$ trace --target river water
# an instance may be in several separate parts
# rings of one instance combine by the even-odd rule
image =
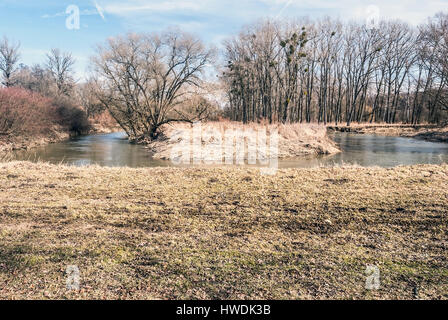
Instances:
[[[448,144],[430,142],[409,138],[393,137],[344,133],[337,133],[330,135],[344,152],[336,155],[301,159],[279,160],[279,168],[305,168],[351,164],[367,166],[394,167],[400,165],[429,164],[439,164],[448,162]],[[175,166],[169,161],[162,161],[151,158],[150,153],[142,146],[129,143],[124,133],[113,133],[109,134],[83,136],[67,141],[49,145],[27,151],[20,151],[15,154],[15,160],[40,161],[55,163],[62,163],[79,166],[95,164],[112,167],[158,167]]]

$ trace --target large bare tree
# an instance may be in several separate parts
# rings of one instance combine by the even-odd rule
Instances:
[[[7,87],[14,86],[13,75],[17,68],[20,56],[19,50],[20,48],[20,43],[14,43],[10,41],[6,36],[0,43],[0,70],[2,74],[3,79],[2,84]]]
[[[213,50],[206,49],[201,41],[189,34],[178,31],[169,31],[159,34],[129,34],[109,39],[107,44],[99,46],[97,50],[97,56],[93,58],[93,64],[99,89],[97,93],[99,99],[129,136],[131,140],[146,138],[155,139],[160,133],[160,128],[165,124],[177,121],[190,121],[194,120],[191,116],[184,113],[180,107],[185,100],[189,97],[190,89],[201,86],[201,76],[202,72],[213,56]],[[200,116],[200,110],[196,116]]]

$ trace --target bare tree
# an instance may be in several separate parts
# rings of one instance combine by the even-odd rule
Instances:
[[[245,122],[251,121],[310,122],[346,122],[348,126],[353,122],[403,122],[416,124],[422,121],[437,123],[447,119],[448,99],[448,14],[439,13],[417,29],[399,21],[380,21],[378,28],[370,28],[365,24],[353,22],[345,23],[328,18],[312,21],[306,19],[290,21],[266,21],[244,28],[240,35],[224,42],[227,65],[221,78],[226,87],[229,103],[225,114],[234,120]]]
[[[16,71],[18,62],[20,57],[19,51],[20,47],[20,43],[13,43],[8,40],[5,36],[0,43],[0,70],[2,73],[3,80],[2,84],[8,87],[13,86],[14,82],[12,78],[15,71]]]
[[[97,47],[97,56],[93,58],[94,69],[98,80],[98,88],[97,95],[99,99],[132,140],[147,138],[154,139],[160,134],[160,128],[165,124],[178,121],[194,121],[193,117],[183,112],[180,106],[189,96],[192,88],[202,86],[201,74],[212,57],[212,51],[205,48],[201,41],[186,33],[172,31],[159,34],[130,34],[109,39],[106,45]],[[200,117],[204,110],[198,110],[196,117]]]
[[[227,85],[231,111],[233,120],[246,122],[267,119],[271,122],[275,121],[288,122],[296,121],[298,114],[297,102],[299,94],[299,73],[304,71],[305,45],[308,41],[306,28],[295,24],[285,26],[268,20],[248,27],[237,37],[225,42],[225,56],[228,63],[222,78]]]
[[[47,60],[46,65],[47,69],[50,73],[56,85],[58,95],[64,95],[69,96],[73,88],[75,81],[73,75],[73,65],[75,64],[75,60],[70,53],[62,52],[58,49],[52,49],[50,53],[47,56]]]
[[[442,110],[448,110],[448,64],[447,60],[448,52],[448,14],[438,13],[425,24],[420,27],[420,41],[424,44],[420,46],[419,56],[420,60],[420,67],[424,75],[419,77],[422,84],[423,91],[416,96],[416,100],[420,95],[420,105],[416,105],[417,113],[416,118],[419,122],[423,109],[424,104],[427,108],[427,122],[440,122],[441,114]]]

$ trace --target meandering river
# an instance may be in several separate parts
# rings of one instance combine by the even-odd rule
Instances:
[[[448,144],[431,142],[409,138],[343,133],[335,133],[330,136],[339,144],[343,152],[337,155],[300,159],[281,160],[278,166],[282,168],[306,168],[322,166],[329,166],[347,164],[355,164],[363,166],[369,166],[392,167],[400,165],[429,164],[439,164],[448,162]],[[128,143],[125,133],[114,133],[109,134],[83,136],[67,141],[49,145],[27,151],[20,151],[15,154],[15,160],[43,161],[54,163],[62,163],[79,166],[95,164],[113,167],[123,166],[132,167],[148,167],[175,166],[169,161],[154,160],[143,146]]]

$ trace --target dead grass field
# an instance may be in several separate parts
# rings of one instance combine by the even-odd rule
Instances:
[[[262,176],[257,169],[174,169],[80,168],[21,162],[0,164],[0,299],[13,299],[254,299],[448,299],[448,166],[423,165],[393,169],[355,168],[286,169],[273,176]],[[378,266],[382,275],[380,291],[366,291],[364,271],[367,264]],[[77,265],[81,273],[81,291],[67,291],[65,282],[67,265]]]

